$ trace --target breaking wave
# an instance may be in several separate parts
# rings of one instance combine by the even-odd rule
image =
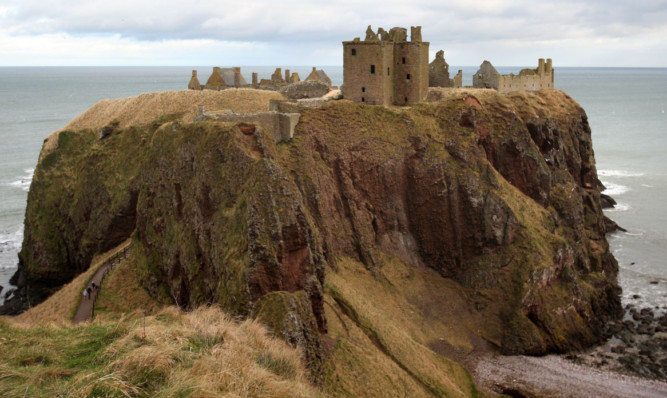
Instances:
[[[621,212],[629,210],[631,208],[630,205],[623,203],[618,203],[612,208],[605,209],[605,212]]]
[[[9,269],[16,268],[18,264],[18,260],[16,254],[20,251],[23,240],[24,232],[22,224],[15,232],[0,233],[0,269]]]
[[[601,182],[603,183],[606,188],[603,192],[607,195],[612,196],[617,196],[622,194],[628,191],[629,189],[627,186],[603,180]]]
[[[29,169],[24,169],[25,175],[17,177],[15,180],[4,184],[5,185],[21,189],[26,192],[28,192],[30,187],[31,182],[34,174],[34,168],[27,168]]]
[[[645,175],[645,173],[641,172],[634,172],[622,170],[598,170],[598,176],[605,177],[641,177]]]

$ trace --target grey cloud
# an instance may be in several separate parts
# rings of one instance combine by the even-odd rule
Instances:
[[[632,2],[617,0],[606,1],[594,0],[583,2],[569,0],[554,0],[549,2],[496,0],[492,1],[472,0],[407,2],[403,0],[367,1],[311,2],[304,0],[230,2],[202,1],[194,3],[170,0],[156,2],[121,0],[109,1],[35,0],[7,3],[17,11],[2,18],[3,25],[12,26],[12,32],[29,35],[34,34],[64,32],[74,35],[93,35],[116,34],[145,41],[154,41],[174,39],[208,39],[232,41],[291,42],[326,42],[347,40],[364,34],[366,25],[389,27],[396,26],[424,25],[424,39],[446,42],[471,43],[493,40],[517,40],[532,41],[565,39],[586,34],[591,36],[614,37],[621,35],[638,35],[663,28],[667,12],[667,4],[663,1],[653,0]]]

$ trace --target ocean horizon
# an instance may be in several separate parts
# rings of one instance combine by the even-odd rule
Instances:
[[[663,311],[667,308],[667,266],[664,260],[667,254],[667,216],[662,207],[661,198],[667,195],[667,161],[662,153],[667,144],[667,68],[652,68],[560,67],[555,64],[555,87],[566,92],[586,109],[591,128],[599,178],[607,188],[605,192],[619,203],[604,213],[628,231],[608,235],[612,252],[619,261],[619,278],[623,291],[623,301],[639,307],[649,307]],[[193,68],[198,70],[200,81],[206,82],[212,66],[130,66],[124,67],[86,66],[16,67],[0,67],[0,214],[0,285],[4,288],[0,293],[0,305],[10,287],[7,282],[16,269],[23,235],[23,220],[28,192],[43,139],[100,100],[135,96],[145,92],[185,90]],[[240,66],[247,81],[252,72],[258,72],[261,78],[269,78],[275,66]],[[470,85],[477,66],[450,66],[450,77],[463,70],[464,85]],[[329,75],[334,85],[342,85],[342,66],[317,66]],[[283,66],[305,79],[313,66]],[[499,73],[518,73],[522,67],[497,66]]]

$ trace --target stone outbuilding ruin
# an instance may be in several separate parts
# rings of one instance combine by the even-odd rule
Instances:
[[[214,67],[211,75],[204,86],[205,89],[220,90],[229,87],[241,87],[247,85],[247,82],[241,74],[241,67],[226,68]],[[193,73],[194,76],[197,73]]]
[[[488,60],[484,60],[477,72],[473,76],[473,88],[490,88],[498,90],[499,85],[499,81],[500,75],[493,65]]]
[[[311,72],[305,80],[305,82],[320,82],[328,85],[329,89],[333,88],[332,87],[332,81],[324,71],[325,70],[319,70],[315,68],[317,67],[313,67]]]
[[[462,70],[458,70],[457,75],[452,79],[450,79],[449,66],[445,60],[444,55],[444,51],[442,49],[436,53],[436,57],[429,65],[429,87],[445,87],[462,88]]]
[[[407,32],[405,28],[396,27],[387,32],[380,27],[376,34],[369,25],[365,39],[356,38],[352,41],[343,41],[344,59],[343,65],[344,71],[344,83],[343,90],[345,98],[353,101],[379,105],[409,105],[416,104],[426,99],[429,83],[429,43],[421,40],[421,26],[411,27],[410,41],[407,40]]]
[[[535,91],[541,89],[554,88],[554,72],[551,59],[544,60],[542,58],[538,60],[538,67],[535,69],[522,69],[518,75],[512,74],[500,75],[490,62],[485,60],[478,71],[473,75],[473,87],[478,88],[492,88],[497,90],[501,93],[507,93],[513,91]]]

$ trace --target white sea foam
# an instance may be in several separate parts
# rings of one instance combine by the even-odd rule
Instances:
[[[23,240],[23,226],[20,226],[16,231],[4,233],[0,233],[0,254],[2,254],[2,259],[6,261],[6,256],[14,259],[10,262],[4,261],[0,262],[0,269],[16,268],[17,264],[15,258],[21,247]]]
[[[618,203],[612,208],[605,209],[606,212],[621,212],[629,210],[631,208],[630,205],[623,203]]]
[[[635,172],[623,170],[598,170],[598,174],[599,176],[610,177],[640,177],[645,175],[645,173],[641,172]]]
[[[17,177],[15,180],[4,184],[5,185],[21,189],[26,192],[29,191],[30,186],[34,173],[34,168],[27,168],[29,169],[24,169],[25,175]]]
[[[618,196],[628,191],[629,189],[627,186],[619,184],[604,180],[600,180],[606,188],[603,192],[607,195],[612,196]]]

